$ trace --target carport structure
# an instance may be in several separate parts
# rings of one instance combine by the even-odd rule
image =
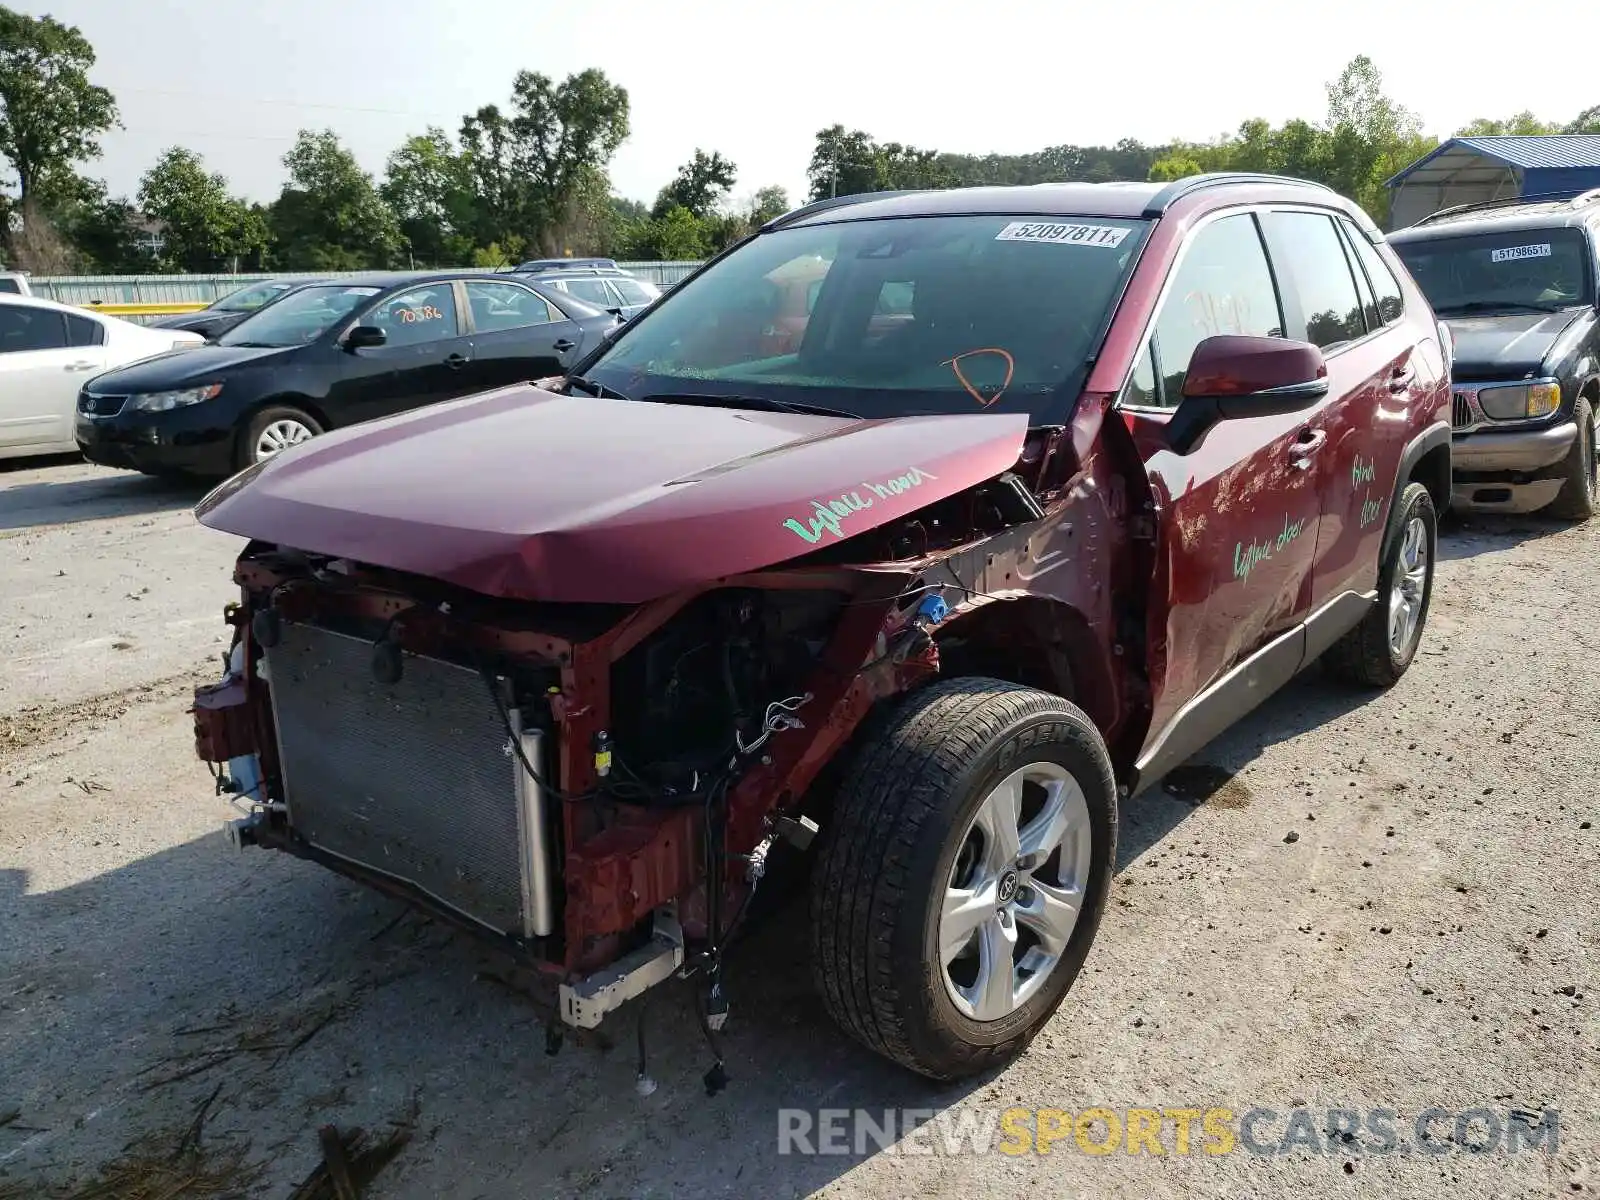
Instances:
[[[1566,135],[1507,135],[1451,138],[1386,181],[1391,193],[1389,229],[1403,228],[1444,207],[1522,196],[1571,195],[1600,186],[1600,134],[1574,134]]]

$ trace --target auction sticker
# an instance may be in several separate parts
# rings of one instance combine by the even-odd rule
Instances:
[[[1013,222],[1004,227],[997,235],[995,240],[1091,246],[1114,248],[1119,246],[1129,232],[1128,228],[1071,223]]]
[[[1552,255],[1552,245],[1547,243],[1492,249],[1490,256],[1491,262],[1495,263],[1525,259],[1549,257]]]

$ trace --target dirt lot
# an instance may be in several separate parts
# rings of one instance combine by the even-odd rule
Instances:
[[[1149,792],[1127,807],[1115,897],[1084,977],[1030,1053],[999,1076],[961,1088],[930,1089],[842,1041],[809,993],[800,914],[793,906],[756,932],[731,963],[730,1089],[708,1100],[699,1082],[709,1060],[685,1003],[670,995],[651,1012],[653,1096],[635,1095],[632,1015],[616,1018],[615,1047],[574,1043],[548,1058],[539,1013],[464,939],[309,865],[261,852],[233,853],[216,831],[231,812],[192,755],[184,710],[191,681],[216,673],[234,540],[196,527],[187,511],[198,493],[59,461],[0,472],[0,1192],[31,1197],[99,1178],[114,1196],[286,1195],[317,1163],[319,1125],[414,1132],[368,1193],[375,1197],[862,1196],[1568,1195],[1600,1189],[1600,753],[1600,522],[1576,531],[1536,521],[1474,521],[1449,527],[1424,652],[1399,688],[1376,698],[1305,678],[1201,756],[1217,777],[1197,790]],[[1067,1139],[1040,1153],[779,1155],[778,1108],[922,1108],[949,1117],[1023,1107],[1271,1108],[1282,1116],[1297,1106],[1395,1109],[1402,1132],[1423,1109],[1560,1110],[1560,1151],[1376,1155],[1342,1143],[1276,1155],[1187,1153],[1088,1156]],[[169,1191],[136,1191],[164,1172]]]

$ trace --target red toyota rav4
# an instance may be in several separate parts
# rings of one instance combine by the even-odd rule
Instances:
[[[722,955],[758,884],[780,856],[809,867],[814,977],[831,1013],[865,1045],[931,1078],[967,1076],[1019,1051],[1049,1018],[1081,969],[1100,920],[1115,859],[1118,801],[1174,766],[1316,659],[1360,685],[1393,685],[1413,659],[1429,608],[1437,512],[1450,490],[1449,345],[1423,298],[1361,210],[1318,185],[1227,174],[1158,184],[1057,185],[846,197],[793,211],[705,266],[562,379],[504,389],[326,435],[232,478],[199,506],[204,524],[245,536],[230,675],[196,695],[197,748],[250,807],[234,838],[303,856],[458,922],[551,980],[563,1022],[580,1028],[672,976],[695,980],[712,1046],[729,1010]],[[811,278],[803,327],[773,342],[799,276]]]

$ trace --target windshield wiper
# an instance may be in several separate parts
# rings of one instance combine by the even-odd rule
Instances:
[[[284,348],[282,344],[256,342],[252,341],[236,341],[225,343],[219,343],[217,344],[238,348]]]
[[[595,398],[609,398],[627,401],[629,397],[615,390],[583,377],[574,375],[567,375],[565,380],[569,387],[573,387]]]
[[[860,420],[860,415],[839,409],[799,402],[791,402],[756,396],[683,393],[660,393],[644,397],[645,402],[679,403],[703,406],[749,409],[805,415],[815,415]]]
[[[1532,302],[1475,300],[1435,309],[1436,315],[1442,316],[1467,313],[1476,313],[1513,310],[1553,313],[1561,311],[1564,306]]]

